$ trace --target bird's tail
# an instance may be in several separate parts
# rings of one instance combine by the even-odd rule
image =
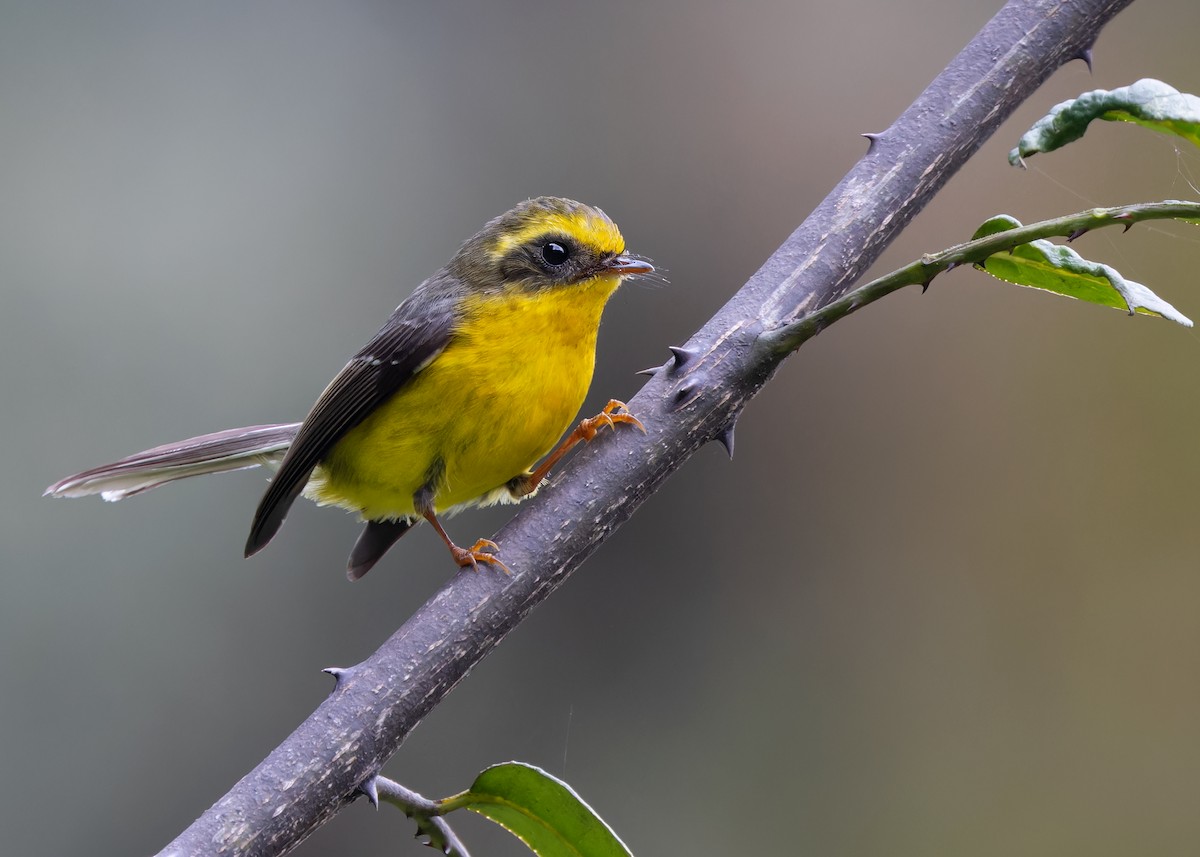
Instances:
[[[243,427],[207,434],[145,450],[112,463],[89,469],[65,478],[48,487],[43,494],[58,497],[79,497],[98,494],[105,500],[114,502],[172,481],[199,475],[239,470],[260,466],[277,466],[299,430],[300,423]]]

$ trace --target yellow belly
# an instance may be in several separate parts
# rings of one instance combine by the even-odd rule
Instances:
[[[506,482],[524,473],[550,451],[576,417],[592,378],[597,330],[604,303],[620,282],[613,276],[531,294],[516,291],[502,296],[470,297],[464,302],[463,319],[449,345],[436,359],[334,445],[314,474],[305,493],[319,503],[338,505],[373,521],[416,515],[413,497],[441,467],[445,469],[435,484],[434,503],[438,511],[448,513],[459,507],[507,499]]]

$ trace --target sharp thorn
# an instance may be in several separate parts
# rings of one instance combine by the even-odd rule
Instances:
[[[690,361],[696,357],[696,352],[681,346],[669,346],[669,349],[674,357],[673,371],[677,371]]]
[[[1089,230],[1082,227],[1072,231],[1066,238],[1066,242],[1070,243],[1087,233]]]
[[[947,265],[943,271],[947,272],[951,271],[959,266],[963,263],[956,261],[950,261]]]
[[[321,671],[334,677],[335,681],[335,687],[340,686],[341,683],[353,673],[354,668],[328,667]]]
[[[378,810],[379,806],[379,800],[376,777],[373,775],[364,782],[360,787],[360,791],[365,794],[372,805]]]
[[[736,420],[731,420],[722,430],[716,439],[725,449],[729,458],[732,460],[734,454],[735,440],[735,432]]]
[[[1093,73],[1093,57],[1092,48],[1089,47],[1082,50],[1075,58],[1084,62],[1088,69],[1089,73]]]
[[[934,277],[929,278],[921,283],[922,295],[926,293]]]
[[[655,375],[665,367],[661,366],[657,366],[655,367],[650,367],[640,370],[635,373],[637,375],[653,377]]]
[[[1128,232],[1131,228],[1133,224],[1132,222],[1125,224],[1123,230],[1122,234]]]
[[[675,407],[679,407],[692,398],[695,392],[695,386],[690,382],[682,385],[678,388],[674,396]]]

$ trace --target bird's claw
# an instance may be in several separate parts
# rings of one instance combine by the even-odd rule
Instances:
[[[496,543],[488,539],[479,539],[471,548],[467,549],[455,546],[452,551],[455,562],[461,567],[470,567],[478,573],[480,562],[499,567],[506,574],[511,576],[512,572],[498,557],[499,547]]]

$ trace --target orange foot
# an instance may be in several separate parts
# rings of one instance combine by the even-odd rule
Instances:
[[[579,435],[574,442],[582,441],[587,442],[594,438],[600,428],[606,425],[614,430],[617,423],[633,425],[645,434],[645,427],[633,414],[629,413],[626,404],[614,399],[609,401],[602,411],[596,416],[583,420],[571,436]],[[568,443],[572,441],[569,437]]]
[[[633,415],[627,411],[627,407],[624,403],[614,399],[609,401],[603,410],[596,416],[582,420],[573,432],[531,473],[516,478],[509,483],[510,490],[515,497],[523,497],[535,491],[548,476],[552,468],[578,443],[591,441],[602,427],[606,426],[615,429],[618,424],[626,424],[634,426],[645,434],[645,426]]]
[[[450,550],[455,561],[460,567],[471,567],[474,571],[479,572],[478,563],[482,562],[491,565],[497,566],[507,574],[511,576],[512,572],[500,559],[497,554],[499,549],[496,543],[487,539],[479,539],[471,548],[465,549],[449,543]]]

